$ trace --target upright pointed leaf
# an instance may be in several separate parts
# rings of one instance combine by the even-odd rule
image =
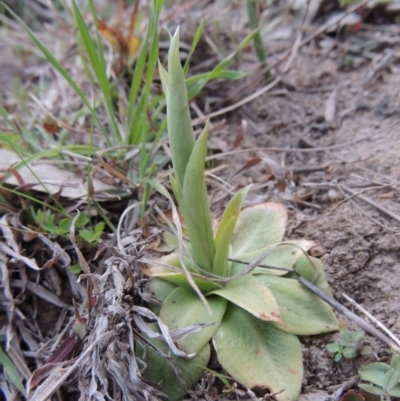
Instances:
[[[276,322],[276,326],[289,333],[300,335],[310,335],[323,333],[339,329],[336,317],[331,308],[323,301],[318,297],[303,287],[297,280],[273,276],[268,274],[263,274],[255,276],[259,281],[268,287],[278,304],[283,324]]]
[[[163,78],[163,85],[167,80],[168,84],[164,89],[166,93],[168,129],[168,133],[172,162],[175,174],[180,187],[182,187],[187,166],[195,141],[190,115],[185,77],[181,64],[179,53],[179,27],[172,38],[168,58],[168,79]],[[161,75],[165,75],[163,70]]]
[[[213,273],[217,275],[225,277],[229,276],[230,271],[228,261],[231,238],[239,215],[247,194],[251,186],[249,185],[237,193],[228,204],[221,218],[215,237],[215,245],[216,251],[213,266]]]
[[[251,275],[245,275],[243,276],[232,280],[223,288],[212,292],[212,293],[220,296],[237,305],[261,320],[270,321],[281,321],[279,306],[270,290]]]
[[[207,148],[208,125],[207,123],[204,129],[197,141],[191,155],[187,165],[183,185],[182,196],[184,204],[183,207],[183,213],[187,228],[192,250],[193,258],[198,265],[205,270],[211,271],[212,269],[215,254],[215,250],[212,226],[212,222],[204,176],[204,167]]]
[[[219,361],[224,369],[237,381],[246,387],[269,390],[273,393],[277,393],[276,398],[280,401],[297,401],[301,388],[303,372],[301,346],[296,336],[281,331],[269,322],[261,321],[237,306],[230,304],[228,307],[220,326],[213,340]]]
[[[234,232],[232,240],[232,254],[234,258],[240,258],[241,255],[262,249],[269,245],[279,243],[283,237],[287,220],[287,214],[286,209],[283,205],[275,203],[263,203],[244,209],[240,214]]]
[[[217,330],[222,319],[228,303],[225,299],[215,296],[206,297],[213,315],[208,313],[202,302],[194,292],[193,290],[184,288],[176,288],[166,299],[163,304],[159,315],[163,322],[168,326],[169,330],[173,330],[187,327],[193,324],[216,323],[212,326],[206,327],[199,332],[190,334],[186,337],[178,342],[178,347],[188,353],[199,352],[211,339]]]

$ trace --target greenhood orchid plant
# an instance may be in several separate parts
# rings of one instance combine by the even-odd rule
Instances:
[[[300,393],[303,374],[301,345],[296,335],[311,335],[337,330],[337,320],[331,308],[319,298],[304,288],[296,279],[296,274],[302,275],[330,295],[330,290],[321,262],[305,254],[315,243],[306,240],[282,241],[287,220],[286,208],[278,203],[263,203],[241,210],[249,187],[242,189],[229,202],[215,230],[208,200],[204,171],[207,146],[208,124],[196,141],[191,122],[184,74],[179,57],[179,30],[171,40],[168,61],[168,72],[159,64],[160,74],[167,101],[168,131],[173,169],[170,179],[172,188],[185,225],[189,243],[183,241],[178,221],[175,242],[179,251],[173,252],[149,264],[145,271],[151,278],[147,290],[160,303],[152,308],[172,334],[193,324],[203,328],[175,341],[178,348],[185,353],[186,358],[171,353],[168,345],[159,339],[149,338],[154,347],[142,346],[143,353],[137,355],[145,361],[144,377],[160,385],[160,390],[172,401],[181,399],[189,389],[195,385],[208,365],[212,343],[221,366],[236,381],[248,388],[257,388],[277,394],[276,398],[281,401],[295,401]]]

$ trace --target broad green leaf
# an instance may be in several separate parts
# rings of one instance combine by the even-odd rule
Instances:
[[[310,335],[323,333],[335,330],[338,330],[338,326],[337,319],[330,306],[302,286],[297,280],[273,276],[266,274],[254,276],[257,280],[268,287],[278,304],[281,315],[282,323],[273,323],[280,329],[293,334],[302,335]]]
[[[225,277],[229,276],[229,267],[228,260],[231,238],[239,215],[247,194],[251,186],[249,185],[237,193],[228,204],[221,218],[215,237],[215,245],[216,251],[213,266],[213,273],[220,276]]]
[[[148,282],[147,287],[147,293],[152,296],[160,302],[159,304],[151,303],[150,302],[149,307],[152,312],[158,315],[161,309],[162,304],[165,300],[171,293],[173,291],[177,288],[176,285],[157,277],[155,277]]]
[[[385,391],[380,387],[364,383],[359,383],[358,386],[359,387],[364,390],[368,393],[377,395],[384,396],[385,395]]]
[[[207,148],[208,122],[197,141],[187,164],[183,185],[182,196],[184,204],[182,211],[187,228],[193,257],[196,263],[203,269],[211,272],[215,255],[215,249],[211,215],[209,205],[206,185],[204,177],[204,167]]]
[[[164,84],[167,80],[168,86],[164,90],[166,93],[167,111],[168,131],[169,144],[171,152],[171,157],[175,175],[180,187],[182,188],[187,165],[195,144],[195,139],[190,116],[185,78],[181,64],[179,53],[179,27],[172,38],[168,56],[168,79],[164,79]]]
[[[386,372],[385,378],[383,384],[383,386],[384,390],[391,394],[392,394],[392,390],[397,390],[394,388],[398,385],[400,378],[400,372],[397,371],[392,368]]]
[[[240,214],[233,234],[232,243],[232,258],[239,258],[243,255],[262,249],[269,245],[279,243],[283,237],[287,220],[287,214],[286,209],[283,205],[275,203],[263,203],[244,209]]]
[[[212,292],[212,293],[220,296],[237,305],[261,320],[278,322],[281,321],[279,306],[270,290],[253,276],[251,275],[244,275],[244,276],[231,280],[228,283],[224,288]]]
[[[313,257],[302,254],[297,260],[294,269],[299,275],[305,278],[323,291],[328,295],[332,297],[332,291],[327,280],[327,277],[321,261]]]
[[[266,247],[236,256],[237,259],[249,263],[258,259],[262,255],[267,253],[267,255],[261,264],[272,267],[283,268],[283,270],[262,267],[258,267],[253,270],[251,274],[268,274],[280,276],[288,273],[286,269],[292,269],[300,256],[316,244],[311,241],[303,239],[298,239],[271,245]],[[238,263],[232,263],[231,276],[241,271],[246,268],[246,264]]]
[[[390,366],[396,370],[400,372],[400,356],[398,355],[394,355],[390,363]]]
[[[203,366],[207,366],[210,358],[210,345],[206,344],[195,357],[189,360],[173,356],[169,357],[176,361],[181,371],[183,380],[186,384],[186,390],[178,379],[171,365],[166,358],[161,356],[149,347],[146,348],[145,359],[143,356],[143,347],[138,343],[136,353],[137,357],[144,360],[147,366],[142,375],[146,379],[151,381],[156,385],[161,383],[160,390],[167,395],[169,401],[180,401],[185,395],[200,379],[204,371]],[[169,355],[168,346],[160,340],[153,340],[149,341],[155,345],[167,355]]]
[[[358,370],[358,374],[359,374],[362,380],[368,381],[372,383],[382,387],[384,382],[386,373],[392,368],[388,365],[381,362],[376,362],[369,364],[362,367]]]
[[[270,322],[261,321],[237,306],[229,304],[220,326],[213,340],[219,361],[224,369],[237,381],[249,389],[256,387],[278,393],[276,396],[279,401],[296,401],[301,389],[303,372],[301,346],[296,336],[282,331],[273,326]]]
[[[170,331],[180,328],[184,328],[194,324],[215,323],[214,325],[204,328],[199,332],[190,334],[178,342],[179,348],[189,354],[201,350],[211,339],[217,330],[225,312],[227,305],[227,301],[217,296],[206,297],[213,315],[210,315],[199,298],[193,290],[180,287],[175,289],[166,299],[162,306],[159,317],[168,327]]]

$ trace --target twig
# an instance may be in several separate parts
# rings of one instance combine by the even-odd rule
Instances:
[[[320,147],[315,146],[311,148],[292,148],[270,147],[260,147],[256,148],[240,149],[217,154],[206,157],[206,161],[236,154],[254,151],[280,152],[297,153],[309,153],[319,151],[329,151],[341,148],[346,146],[350,146],[363,141],[368,140],[392,128],[400,123],[400,119],[397,119],[392,123],[385,127],[371,134],[361,138],[352,141],[330,146]]]
[[[264,93],[268,91],[278,84],[281,80],[281,77],[277,77],[277,78],[265,86],[260,89],[256,92],[250,95],[238,102],[232,105],[219,110],[204,116],[196,119],[192,121],[192,125],[197,125],[207,120],[215,117],[229,112],[236,109],[249,102],[255,99]]]
[[[365,309],[355,301],[346,294],[344,293],[343,292],[342,296],[353,305],[363,313],[374,323],[380,328],[391,338],[396,342],[396,344],[400,346],[400,340],[386,327],[378,320]]]
[[[355,195],[361,200],[370,205],[374,207],[382,213],[390,217],[396,221],[400,223],[400,216],[388,210],[364,195],[357,194],[355,191],[348,187],[343,185],[339,186],[345,191],[353,195]]]
[[[371,335],[375,337],[387,345],[396,352],[400,354],[400,347],[388,337],[380,332],[374,327],[364,320],[352,312],[347,308],[329,296],[324,292],[306,279],[302,277],[297,278],[300,284],[319,297],[327,303],[333,308],[348,318],[359,326],[364,330]]]
[[[375,224],[390,232],[394,233],[398,233],[400,231],[397,229],[393,229],[382,224],[378,221],[369,215],[368,215],[366,211],[357,204],[352,198],[357,196],[360,194],[358,193],[354,193],[341,202],[331,210],[331,213],[346,202],[348,201],[365,216],[371,221]],[[344,197],[346,197],[346,195],[343,190],[342,186],[337,186],[337,187]],[[362,192],[372,188],[367,188],[359,192]]]

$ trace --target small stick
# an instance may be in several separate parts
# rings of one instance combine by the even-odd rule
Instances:
[[[378,320],[365,309],[355,301],[346,294],[344,293],[341,295],[349,302],[353,305],[363,313],[374,323],[380,328],[391,338],[396,342],[396,344],[400,346],[400,340],[386,327]]]
[[[390,217],[396,221],[400,223],[400,216],[399,216],[383,207],[369,198],[364,195],[358,194],[353,190],[347,186],[341,185],[340,187],[345,191],[351,194],[356,196],[361,200],[370,205],[374,207],[382,213]]]
[[[313,284],[307,280],[302,277],[297,277],[299,283],[330,305],[333,308],[344,315],[355,323],[371,335],[375,337],[390,347],[391,349],[400,354],[400,347],[388,337],[380,332],[374,327],[364,320],[352,312],[347,308],[328,295]]]

